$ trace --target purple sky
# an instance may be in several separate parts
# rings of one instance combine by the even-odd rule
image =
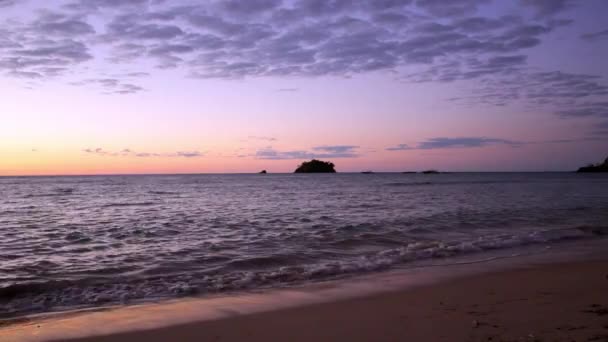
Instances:
[[[312,158],[331,159],[341,171],[398,171],[434,168],[450,171],[511,171],[572,170],[583,164],[604,160],[608,152],[608,0],[253,0],[197,1],[143,0],[0,0],[0,164],[0,175],[112,173],[292,171],[299,162]]]

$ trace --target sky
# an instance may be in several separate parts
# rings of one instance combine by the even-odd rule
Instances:
[[[338,171],[412,171],[432,169],[447,171],[567,171],[608,157],[608,0],[225,0],[221,1],[153,0],[0,0],[0,175],[171,173],[292,172],[300,162],[314,158],[333,161]]]

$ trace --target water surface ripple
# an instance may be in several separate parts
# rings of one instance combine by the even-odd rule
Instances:
[[[553,244],[572,239],[592,239],[608,233],[608,176],[563,173],[514,173],[460,174],[430,175],[413,174],[253,175],[94,176],[86,177],[3,177],[0,182],[0,319],[25,314],[159,299],[231,290],[279,286],[395,267],[419,260],[449,257],[524,246]]]

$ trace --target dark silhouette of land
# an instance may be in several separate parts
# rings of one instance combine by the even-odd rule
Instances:
[[[260,174],[267,174],[267,171],[265,170],[263,170],[258,173]]]
[[[335,165],[331,162],[327,162],[319,160],[314,159],[307,162],[303,162],[295,171],[295,173],[335,173]]]
[[[436,170],[424,170],[426,171],[422,171],[421,173],[426,174],[439,174],[440,172]]]
[[[596,172],[608,172],[608,156],[604,161],[603,163],[593,164],[591,164],[587,166],[579,168],[577,172],[581,173]]]

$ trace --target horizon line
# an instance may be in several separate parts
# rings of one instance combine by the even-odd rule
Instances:
[[[14,178],[37,177],[91,177],[114,176],[185,176],[208,175],[250,175],[261,174],[258,172],[209,172],[187,173],[109,173],[73,174],[28,174],[0,175],[0,178]],[[438,174],[469,173],[577,173],[576,170],[546,170],[542,171],[439,171]],[[420,171],[372,171],[372,174],[423,174],[424,169]],[[264,175],[310,174],[325,174],[323,173],[306,173],[284,172],[268,172]],[[338,171],[336,172],[327,174],[363,174],[370,171]]]

